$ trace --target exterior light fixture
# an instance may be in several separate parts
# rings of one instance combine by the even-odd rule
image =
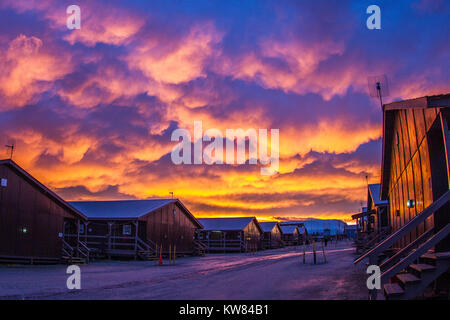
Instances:
[[[410,208],[414,208],[415,206],[415,200],[407,200],[407,207]]]
[[[173,209],[173,215],[176,215],[176,209]]]
[[[27,234],[27,230],[28,231],[26,227],[22,227],[21,230],[21,232],[25,234],[26,232]]]
[[[1,178],[1,186],[3,187],[7,187],[7,179],[5,178]]]

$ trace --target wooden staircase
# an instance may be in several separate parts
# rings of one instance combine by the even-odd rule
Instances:
[[[88,264],[90,259],[90,250],[84,242],[78,240],[76,246],[71,246],[67,241],[63,239],[61,262],[65,264]]]
[[[194,240],[194,250],[193,254],[197,256],[205,256],[207,248],[207,245],[202,242],[198,240]]]
[[[137,242],[137,250],[136,254],[139,259],[147,261],[153,261],[159,257],[156,257],[156,244],[155,244],[150,240],[144,241],[138,237],[136,238]]]
[[[397,243],[404,237],[414,230],[429,217],[450,201],[450,189],[432,204],[402,227],[359,257],[355,259],[354,264],[368,258],[370,265],[379,265],[381,272],[380,281],[383,287],[384,296],[379,294],[376,289],[370,290],[370,299],[380,298],[395,299],[410,299],[415,297],[422,293],[428,285],[449,269],[450,261],[448,252],[431,253],[434,247],[449,236],[450,232],[450,223],[438,230],[431,229],[422,234],[421,236],[403,248],[392,255],[386,255],[387,251],[392,250],[393,245]]]
[[[449,269],[450,265],[450,252],[446,252],[442,253],[427,253],[421,256],[418,264],[410,264],[407,269],[396,275],[393,279],[395,282],[385,284],[383,288],[384,297],[389,300],[406,300],[414,298],[421,294],[431,283]]]

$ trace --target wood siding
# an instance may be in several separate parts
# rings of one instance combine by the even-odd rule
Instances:
[[[400,228],[431,204],[440,194],[433,194],[433,187],[440,183],[441,178],[447,182],[446,187],[448,191],[448,171],[440,168],[442,164],[433,163],[433,159],[438,159],[446,155],[438,147],[444,141],[440,124],[440,108],[427,108],[425,109],[410,109],[396,110],[395,115],[393,141],[390,141],[391,152],[389,190],[390,209],[389,213],[391,226],[394,232]],[[436,225],[432,216],[412,232],[401,240],[396,246],[403,247],[418,237],[426,230]],[[415,206],[411,208],[407,207],[407,200],[415,200]]]
[[[142,221],[146,221],[146,237],[159,246],[163,245],[163,252],[168,251],[169,245],[171,246],[176,245],[176,249],[178,253],[192,253],[194,250],[194,234],[197,227],[180,206],[176,203],[172,203],[165,206],[140,219]],[[175,209],[175,215],[173,212]]]
[[[76,218],[68,209],[63,207],[52,198],[45,194],[43,190],[32,183],[8,165],[0,165],[0,178],[7,179],[7,187],[0,187],[0,256],[7,257],[32,257],[37,259],[44,258],[49,258],[58,259],[61,257],[62,241],[58,234],[63,233],[64,218]],[[26,228],[26,232],[23,232],[23,228]]]

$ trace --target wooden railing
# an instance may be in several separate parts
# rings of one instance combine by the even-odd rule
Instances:
[[[68,242],[63,239],[62,240],[62,245],[63,243],[62,250],[63,255],[67,256],[68,258],[72,259],[72,258],[74,254],[74,249]]]
[[[227,249],[234,249],[245,250],[245,243],[243,240],[237,239],[226,239],[216,240],[205,239],[201,240],[198,240],[201,242],[205,245],[207,250],[211,250],[211,249],[215,250],[220,249],[226,250]]]
[[[430,216],[433,214],[443,206],[450,200],[450,189],[434,202],[418,215],[412,219],[401,228],[396,231],[373,248],[369,250],[354,261],[354,265],[366,258],[369,258],[371,264],[376,264],[379,255],[391,247],[396,243],[426,220]]]
[[[90,258],[90,250],[87,245],[83,242],[79,240],[77,243],[77,251],[78,255],[86,259],[86,262],[89,262]]]
[[[136,237],[137,243],[136,241],[137,246],[137,249],[151,253],[155,253],[156,251],[156,244],[154,243],[150,240],[145,241],[140,238],[141,237]]]
[[[198,253],[203,255],[207,250],[207,245],[201,241],[197,239],[194,239],[193,243],[194,245],[194,250],[198,252]]]
[[[381,284],[385,284],[388,280],[407,267],[414,261],[418,259],[430,249],[447,237],[450,232],[450,223],[449,223],[435,234],[423,244],[415,250],[410,253],[404,258],[381,275]]]
[[[380,269],[382,270],[386,270],[386,269],[391,267],[412,250],[418,247],[432,235],[434,231],[434,228],[431,228],[424,233],[418,238],[396,253],[391,257],[385,261],[380,265]]]
[[[370,247],[374,245],[379,242],[379,241],[384,239],[389,233],[391,228],[389,227],[385,228],[384,228],[379,232],[370,240],[366,243],[364,244],[366,247]]]

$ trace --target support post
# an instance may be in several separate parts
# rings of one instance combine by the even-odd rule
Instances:
[[[111,239],[112,233],[112,229],[111,231],[113,223],[114,222],[108,222],[108,259],[111,259],[111,254],[110,254],[112,247]]]
[[[313,259],[315,265],[316,263],[316,243],[314,238],[313,240]]]
[[[138,221],[134,221],[133,223],[135,226],[135,236],[134,251],[135,251],[134,260],[138,259],[137,258],[137,250],[138,250],[137,246],[138,230]]]

